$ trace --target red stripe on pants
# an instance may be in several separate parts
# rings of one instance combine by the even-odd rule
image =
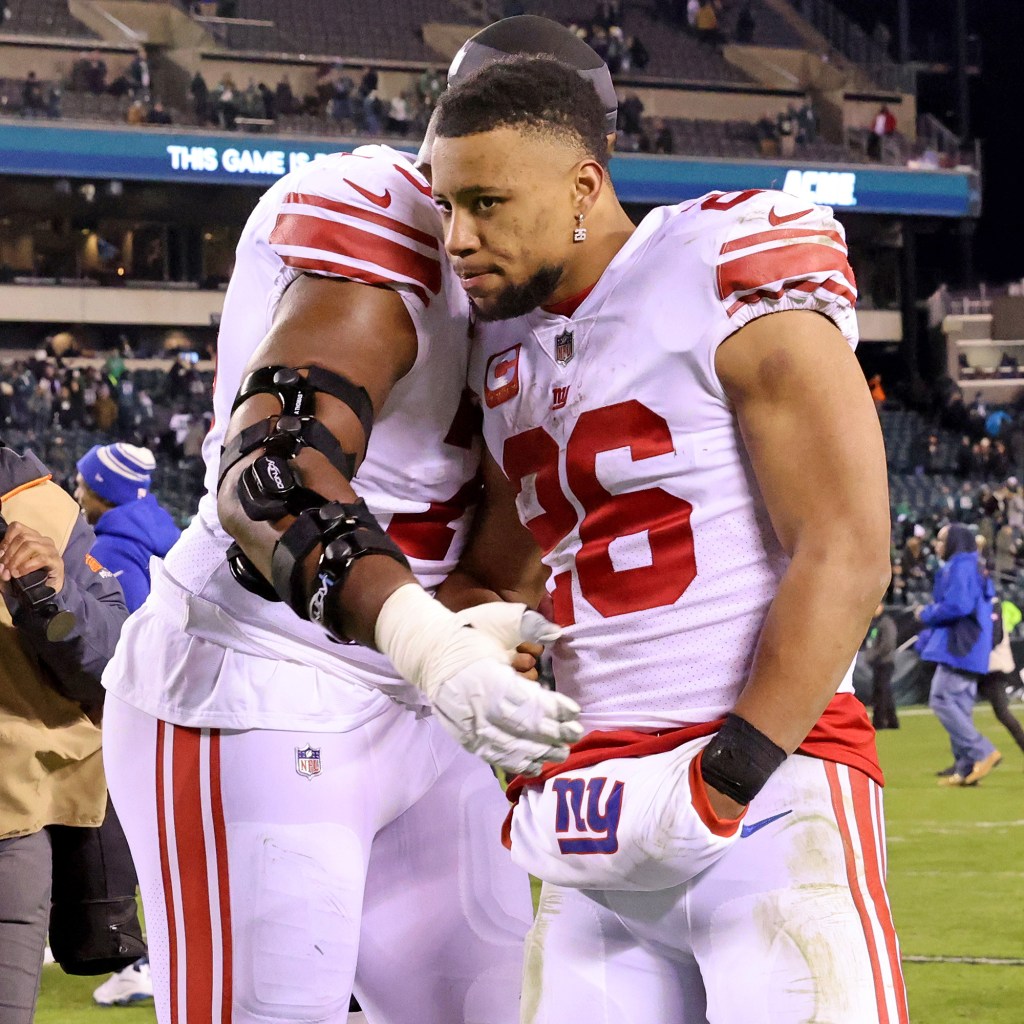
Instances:
[[[889,1017],[879,957],[867,908],[857,875],[856,854],[844,805],[837,766],[830,762],[823,762],[829,784],[831,799],[842,842],[848,883],[854,903],[862,925],[873,977],[879,1024],[889,1024]]]
[[[896,934],[885,892],[879,861],[880,831],[876,835],[869,788],[872,783],[868,778],[860,773],[851,771],[854,813],[864,855],[868,892],[874,906],[875,912],[882,929],[895,990],[899,1024],[908,1024],[905,987],[903,981]]]
[[[174,743],[172,753],[173,803],[175,838],[181,893],[185,955],[185,1018],[188,1024],[212,1024],[213,960],[210,891],[202,815],[199,758],[201,730],[172,726]]]
[[[217,868],[222,950],[222,987],[221,1024],[231,1024],[232,1012],[232,991],[233,979],[230,895],[225,821],[221,788],[220,730],[211,730],[210,749],[211,798]]]
[[[168,932],[171,1024],[179,1024],[179,1014],[176,983],[178,964],[177,933],[174,909],[168,848],[167,825],[165,814],[165,802],[166,782],[164,770],[165,741],[167,724],[158,720],[156,742],[156,810],[160,865],[165,901],[165,908]]]

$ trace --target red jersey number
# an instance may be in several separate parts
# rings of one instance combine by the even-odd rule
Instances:
[[[579,523],[581,547],[574,559],[581,593],[604,618],[674,604],[696,577],[690,503],[657,487],[613,495],[600,483],[596,471],[598,454],[628,447],[633,462],[671,453],[674,449],[669,428],[665,419],[635,400],[582,413],[567,443],[565,455],[565,474],[569,489],[584,510],[582,522],[562,487],[559,475],[560,452],[557,443],[543,428],[537,427],[508,439],[503,450],[504,472],[520,492],[525,478],[533,474],[537,501],[543,511],[527,524],[546,555]],[[646,532],[650,555],[650,564],[616,570],[613,564],[610,547],[615,540]],[[554,579],[555,613],[560,626],[575,622],[568,576],[561,572]]]

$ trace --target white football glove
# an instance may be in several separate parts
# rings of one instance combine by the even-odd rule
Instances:
[[[523,640],[540,641],[557,638],[559,629],[522,605],[493,603],[452,614],[416,584],[408,584],[395,591],[382,606],[375,628],[376,645],[392,662],[399,674],[421,689],[431,702],[440,721],[465,749],[510,772],[537,775],[546,761],[564,762],[570,745],[582,736],[577,703],[520,677],[509,665],[511,654]]]

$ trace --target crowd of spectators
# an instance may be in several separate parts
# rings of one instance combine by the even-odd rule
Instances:
[[[622,24],[622,5],[620,0],[600,0],[591,19],[569,22],[568,27],[592,47],[607,64],[613,75],[635,71],[643,72],[650,61],[649,52],[639,37],[625,34]]]
[[[429,68],[422,73],[413,87],[388,97],[381,90],[379,72],[374,67],[350,68],[340,61],[318,67],[313,89],[297,96],[288,74],[283,75],[272,90],[266,82],[251,78],[242,90],[229,73],[211,87],[199,70],[191,80],[189,91],[194,119],[199,124],[210,124],[230,131],[256,123],[269,125],[281,119],[301,115],[329,118],[341,131],[372,135],[386,134],[403,137],[413,132],[422,133],[445,84],[437,71]]]
[[[182,521],[194,512],[201,490],[202,472],[201,445],[211,423],[212,373],[197,370],[194,353],[173,353],[161,368],[129,369],[130,351],[123,347],[106,356],[83,361],[72,348],[56,355],[50,347],[38,350],[30,358],[5,360],[0,352],[0,432],[8,444],[18,449],[30,448],[62,478],[57,481],[70,489],[73,484],[75,462],[92,444],[122,441],[154,450],[164,470],[174,470],[176,486],[185,481],[185,492],[174,495],[172,507]]]

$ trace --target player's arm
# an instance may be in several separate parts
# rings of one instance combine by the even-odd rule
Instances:
[[[373,421],[396,382],[413,366],[418,348],[415,328],[401,299],[393,290],[328,278],[299,277],[284,294],[273,327],[249,362],[227,431],[218,490],[218,513],[239,550],[230,556],[237,579],[268,599],[285,601],[300,617],[315,621],[334,637],[372,644],[388,656],[399,673],[427,694],[439,719],[465,748],[511,771],[536,773],[545,761],[566,759],[569,744],[580,736],[577,705],[518,678],[509,666],[509,652],[522,640],[522,614],[459,618],[421,589],[402,554],[358,498],[350,482],[363,458]]]
[[[363,388],[372,407],[371,416],[378,414],[395,383],[411,368],[417,354],[416,330],[400,296],[395,291],[327,277],[299,276],[283,295],[273,326],[247,366],[245,376],[268,366],[292,368],[314,365],[348,382],[354,393]],[[311,504],[353,506],[359,501],[349,481],[364,456],[368,436],[358,412],[346,399],[318,390],[315,396],[315,421],[337,444],[305,445],[286,463],[305,489],[318,496]],[[410,568],[392,554],[369,554],[353,561],[341,586],[329,591],[330,607],[324,609],[338,632],[367,645],[374,644],[374,625],[383,602],[402,585],[416,582]],[[281,539],[297,522],[294,503],[280,517],[258,520],[243,504],[243,495],[251,492],[242,475],[266,453],[266,446],[260,446],[234,463],[221,478],[218,493],[218,510],[221,522],[265,581],[274,581],[274,557]],[[282,404],[275,395],[256,393],[235,407],[225,438],[226,452],[243,432],[282,414]],[[310,596],[324,546],[318,543],[305,555],[295,589]],[[351,459],[346,469],[339,452]],[[276,418],[267,424],[271,431],[280,421]],[[280,554],[277,583],[281,582]]]
[[[889,513],[885,454],[877,415],[857,360],[839,330],[823,316],[803,311],[787,311],[756,319],[726,340],[716,352],[716,371],[735,410],[756,478],[780,543],[791,559],[762,629],[750,676],[733,712],[785,755],[793,752],[819,719],[856,653],[889,580]],[[712,802],[720,816],[735,817],[741,804],[712,789]],[[750,736],[755,749],[762,741]]]
[[[532,536],[518,518],[513,488],[495,461],[485,450],[481,467],[483,487],[481,499],[475,512],[469,539],[457,566],[437,591],[437,597],[449,608],[456,610],[492,601],[521,602],[534,609],[543,597],[548,570],[540,560],[540,552]]]

